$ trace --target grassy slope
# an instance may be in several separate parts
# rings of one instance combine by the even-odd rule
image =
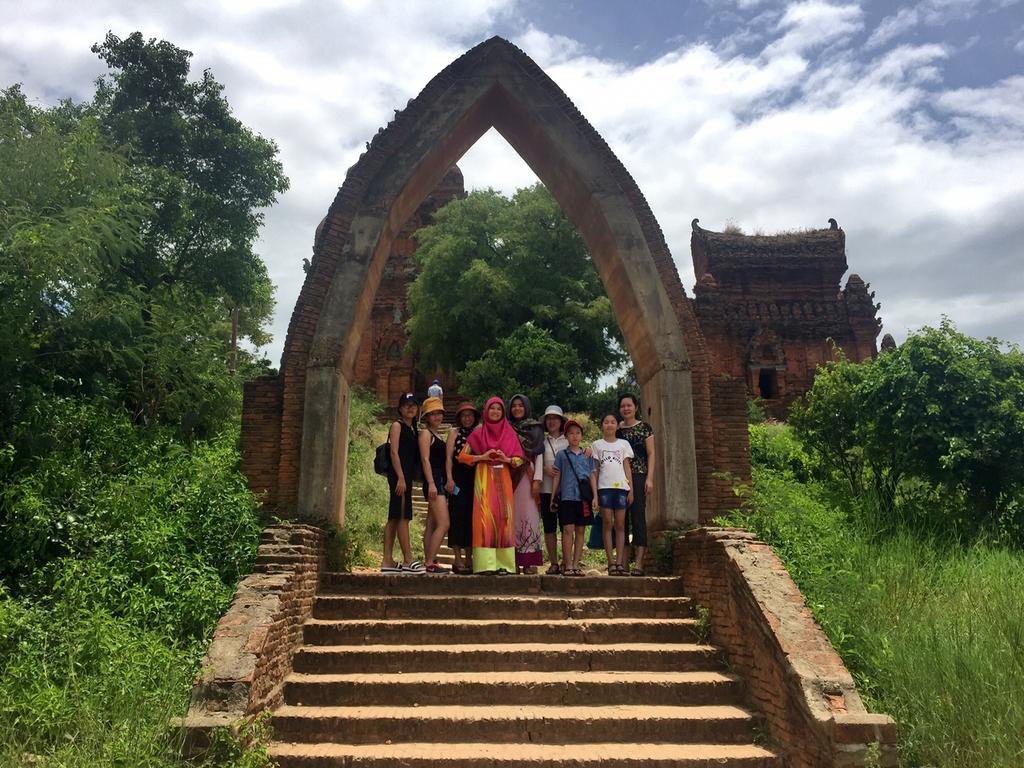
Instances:
[[[753,441],[757,462],[749,508],[732,516],[729,522],[750,527],[775,547],[805,595],[815,615],[851,669],[870,708],[892,714],[899,723],[903,765],[954,768],[1018,768],[1024,764],[1024,701],[1018,693],[1024,688],[1024,553],[980,545],[967,548],[916,538],[903,532],[881,538],[855,524],[813,481],[800,482],[798,449],[784,426],[756,426]]]

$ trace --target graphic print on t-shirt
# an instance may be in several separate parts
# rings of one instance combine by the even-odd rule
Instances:
[[[599,464],[598,489],[612,489],[631,490],[626,478],[624,464],[624,459],[632,459],[634,455],[632,448],[626,440],[618,439],[611,442],[601,439],[593,442],[592,449],[593,457]]]

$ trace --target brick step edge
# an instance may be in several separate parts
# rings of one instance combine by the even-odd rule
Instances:
[[[329,743],[311,744],[293,744],[274,742],[269,745],[269,754],[281,768],[392,768],[399,765],[405,768],[548,768],[693,768],[707,768],[712,765],[722,768],[783,768],[782,760],[767,749],[751,744],[687,744],[683,745],[596,743],[561,746],[524,743],[508,743],[497,745],[473,743],[412,743],[372,746],[361,746]]]

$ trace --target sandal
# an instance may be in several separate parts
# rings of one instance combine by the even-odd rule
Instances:
[[[615,574],[617,576],[623,577],[627,577],[630,575],[628,570],[624,566],[619,565]]]
[[[574,568],[567,571],[566,575],[573,577],[582,577],[585,575],[583,569]]]
[[[563,573],[563,570],[558,563],[554,563],[545,571],[545,575],[559,575]]]
[[[634,567],[630,573],[631,576],[636,577],[644,577],[646,572],[640,567]]]

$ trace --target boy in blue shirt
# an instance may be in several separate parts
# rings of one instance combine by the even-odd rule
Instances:
[[[559,451],[555,458],[554,469],[555,473],[552,485],[552,508],[556,508],[562,533],[563,565],[562,573],[567,576],[584,576],[580,567],[586,526],[592,524],[591,503],[581,499],[580,483],[589,484],[591,501],[597,496],[596,462],[584,453],[580,446],[582,439],[582,428],[578,422],[569,419],[563,430],[570,446]],[[572,562],[568,562],[572,552]]]

